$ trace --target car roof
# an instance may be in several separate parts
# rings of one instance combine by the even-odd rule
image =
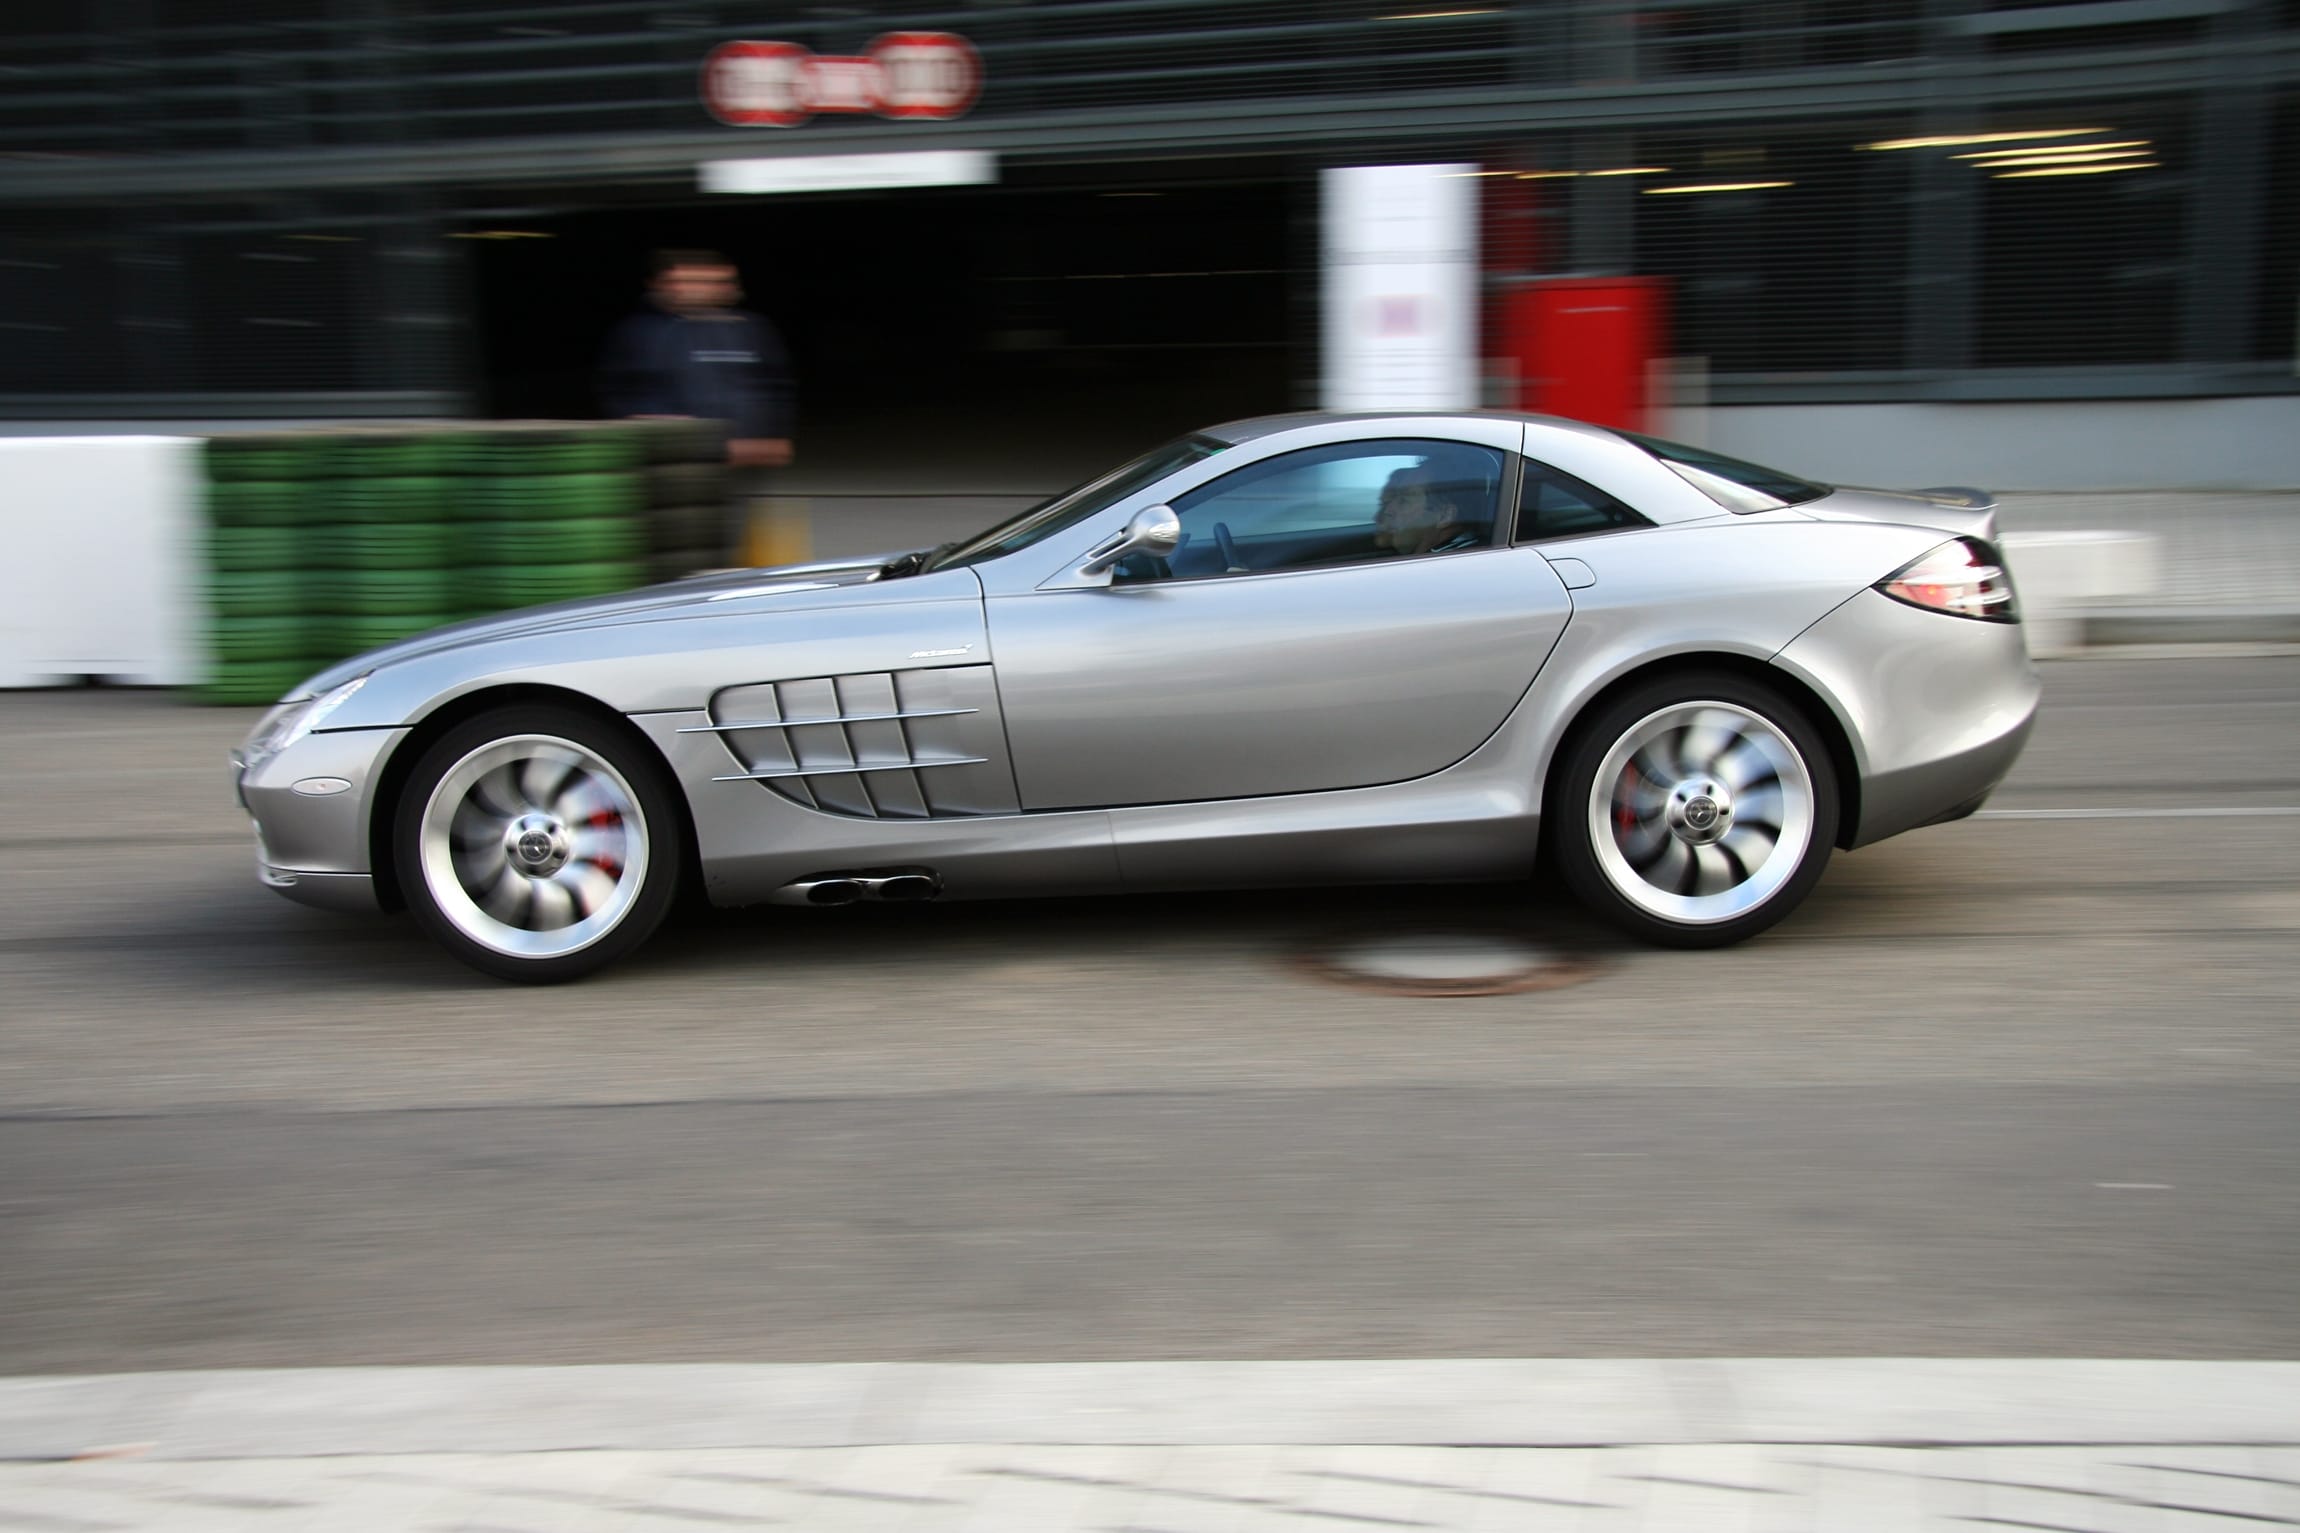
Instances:
[[[1512,421],[1620,441],[1618,434],[1608,428],[1567,418],[1516,411],[1478,410],[1309,411],[1293,412],[1240,419],[1203,429],[1199,434],[1236,445],[1283,431],[1336,423],[1424,423],[1450,421]]]

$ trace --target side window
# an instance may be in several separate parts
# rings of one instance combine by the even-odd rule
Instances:
[[[1524,462],[1514,538],[1520,544],[1651,525],[1647,519],[1613,497],[1572,476],[1529,459]]]
[[[1446,553],[1491,545],[1505,458],[1497,449],[1441,440],[1382,439],[1306,449],[1252,464],[1174,500],[1184,540],[1166,559],[1129,558],[1113,577],[1121,583],[1245,574]]]

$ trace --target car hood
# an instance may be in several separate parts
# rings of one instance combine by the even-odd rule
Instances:
[[[1965,488],[1943,488],[1903,491],[1840,487],[1823,498],[1796,506],[1797,511],[1818,520],[1903,525],[1937,530],[1951,536],[1979,538],[1993,543],[1997,536],[1996,501],[1988,492]]]
[[[386,666],[461,647],[524,635],[675,618],[720,602],[767,607],[878,599],[878,592],[850,591],[872,583],[897,552],[850,560],[732,571],[691,577],[658,585],[506,612],[443,627],[346,659],[309,679],[298,692],[317,696],[354,678]],[[891,582],[881,589],[890,597],[901,589],[902,582]]]

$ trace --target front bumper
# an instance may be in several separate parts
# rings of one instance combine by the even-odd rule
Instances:
[[[354,913],[378,913],[383,908],[371,873],[321,873],[282,868],[268,861],[259,831],[257,842],[257,869],[260,883],[289,899],[311,907]]]
[[[2013,766],[2032,728],[2042,690],[2019,626],[1925,611],[1867,590],[1810,627],[1773,659],[1833,702],[1853,742],[1860,778],[1858,820],[1845,844],[1855,847],[1976,810]]]
[[[369,911],[380,909],[370,853],[370,828],[375,810],[376,789],[385,761],[407,733],[406,729],[318,731],[273,756],[249,763],[234,755],[235,791],[254,822],[258,875],[265,886],[299,902],[327,909]]]

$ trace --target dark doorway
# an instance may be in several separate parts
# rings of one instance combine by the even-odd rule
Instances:
[[[1290,301],[1315,274],[1296,273],[1288,185],[1255,185],[1137,186],[1119,190],[965,189],[717,200],[471,223],[485,408],[496,417],[584,418],[598,413],[591,375],[603,337],[640,299],[650,250],[671,245],[717,248],[738,262],[752,306],[780,328],[797,363],[801,467],[884,465],[887,458],[984,463],[1008,448],[1030,462],[1094,463],[1212,421],[1293,408],[1305,366]]]

